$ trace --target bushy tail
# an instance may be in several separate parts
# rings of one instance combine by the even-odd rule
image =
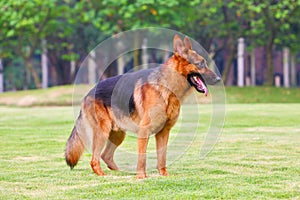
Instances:
[[[72,170],[79,160],[85,148],[83,143],[77,131],[76,127],[74,127],[70,136],[67,142],[65,152],[65,156],[66,162],[70,167]]]

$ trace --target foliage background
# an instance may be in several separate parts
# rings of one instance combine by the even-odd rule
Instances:
[[[51,76],[49,85],[71,84],[75,76],[70,71],[70,61],[76,61],[76,70],[83,59],[98,43],[111,36],[122,31],[151,26],[169,28],[182,32],[199,41],[207,51],[212,53],[212,58],[217,58],[222,52],[226,52],[225,64],[224,69],[220,70],[223,74],[223,79],[225,83],[233,61],[236,56],[236,42],[239,37],[245,37],[249,49],[261,46],[265,47],[267,62],[266,85],[273,85],[273,69],[272,52],[274,48],[289,47],[296,55],[299,51],[299,34],[300,26],[297,20],[300,16],[300,0],[251,0],[247,1],[237,0],[194,0],[190,1],[174,0],[157,1],[153,0],[105,0],[101,1],[91,0],[35,0],[31,1],[17,0],[0,1],[0,56],[3,60],[7,89],[41,88],[41,71],[38,63],[40,55],[43,49],[41,41],[46,40],[49,60],[49,69]],[[25,78],[19,79],[21,73]]]

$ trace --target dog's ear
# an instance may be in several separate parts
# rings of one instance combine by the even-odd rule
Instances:
[[[176,34],[174,37],[173,42],[174,49],[174,53],[177,53],[182,56],[185,52],[186,50],[184,45],[180,37],[178,37],[180,36]]]
[[[186,35],[184,39],[185,48],[189,50],[193,49],[192,48],[192,45],[188,37]]]

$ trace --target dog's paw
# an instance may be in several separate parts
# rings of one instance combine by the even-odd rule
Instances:
[[[163,169],[159,169],[159,174],[162,176],[168,176],[169,175],[166,168],[161,168]]]
[[[100,166],[100,165],[99,161],[91,161],[90,164],[92,168],[92,169],[94,172],[96,174],[100,176],[104,176],[105,174],[102,170]]]
[[[146,174],[147,173],[137,173],[136,178],[139,179],[145,179],[147,177]]]

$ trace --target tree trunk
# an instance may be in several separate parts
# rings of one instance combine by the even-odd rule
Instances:
[[[273,64],[273,45],[269,44],[266,47],[266,59],[267,65],[266,76],[266,80],[265,85],[270,86],[274,85],[273,84],[273,73],[274,69]]]
[[[267,64],[266,77],[266,81],[265,85],[270,86],[274,85],[273,84],[273,75],[274,71],[273,60],[273,47],[275,36],[275,30],[273,28],[272,23],[271,25],[267,25],[267,27],[270,27],[270,35],[267,42],[266,47],[266,60]]]
[[[222,76],[223,81],[226,85],[227,82],[229,73],[231,69],[233,58],[234,58],[235,50],[236,49],[235,46],[234,40],[232,36],[230,36],[228,40],[228,44],[227,45],[229,49],[229,55],[227,59],[226,60],[223,73]]]
[[[27,57],[23,60],[25,60],[25,63],[28,70],[28,72],[30,72],[33,78],[36,88],[41,88],[41,84],[39,76],[37,72],[34,68],[33,64],[30,57]]]
[[[3,69],[4,71],[3,67],[2,60],[0,57],[0,93],[3,93],[4,91],[4,85],[3,74]]]
[[[291,86],[294,86],[292,87],[296,86],[297,82],[296,71],[296,58],[295,54],[291,52]]]
[[[254,48],[251,52],[251,85],[254,86],[256,85],[256,75],[255,60],[255,50]]]

